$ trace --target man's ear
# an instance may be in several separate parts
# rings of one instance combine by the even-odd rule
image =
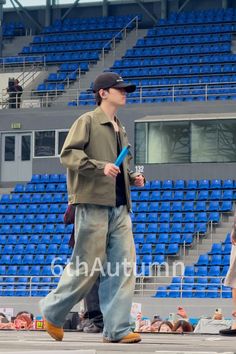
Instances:
[[[100,88],[99,93],[101,97],[102,98],[106,98],[108,94],[108,92],[106,90],[102,89],[101,90]]]

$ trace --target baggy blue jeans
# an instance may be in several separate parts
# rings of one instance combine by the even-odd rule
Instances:
[[[75,244],[70,262],[66,265],[56,289],[50,292],[40,303],[43,316],[51,323],[58,327],[62,327],[66,316],[75,304],[84,298],[90,290],[98,277],[100,275],[100,283],[99,292],[100,304],[104,319],[104,331],[103,335],[110,340],[119,340],[130,332],[130,312],[135,283],[134,269],[135,265],[135,249],[133,240],[131,219],[126,206],[114,207],[107,207],[85,204],[80,204],[76,207],[75,220]]]

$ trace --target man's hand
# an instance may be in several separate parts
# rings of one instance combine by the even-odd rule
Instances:
[[[144,185],[144,178],[141,174],[137,176],[136,176],[134,181],[134,185],[137,187],[143,187]]]
[[[104,170],[104,174],[107,176],[109,176],[115,178],[117,177],[118,173],[120,173],[120,169],[118,167],[111,163],[107,163],[105,166]]]

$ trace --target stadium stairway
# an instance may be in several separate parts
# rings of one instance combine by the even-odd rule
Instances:
[[[15,56],[16,54],[17,53],[21,51],[24,46],[28,45],[28,43],[32,42],[33,38],[33,36],[17,36],[10,40],[9,39],[5,40],[4,41],[3,53],[3,57],[11,56]]]
[[[147,29],[139,29],[136,33],[135,29],[131,29],[133,30],[127,33],[127,38],[122,40],[118,43],[116,43],[116,48],[105,55],[105,60],[104,64],[102,58],[94,65],[90,64],[90,70],[84,74],[81,78],[76,80],[74,83],[70,84],[70,90],[80,88],[85,91],[85,90],[89,89],[91,84],[98,75],[105,70],[108,70],[113,64],[115,59],[120,59],[124,56],[127,49],[132,48],[138,39],[143,37],[146,33]],[[65,92],[56,99],[53,104],[64,103],[70,100],[68,98],[68,93],[65,88]],[[73,99],[73,97],[70,98]]]
[[[223,219],[220,223],[221,224],[217,224],[217,228],[213,225],[212,235],[210,231],[206,236],[206,237],[201,238],[200,236],[200,241],[198,245],[193,249],[189,249],[186,256],[180,256],[178,260],[184,262],[185,266],[190,265],[197,263],[197,262],[199,255],[204,254],[210,252],[213,243],[223,243],[225,240],[227,234],[231,229],[233,221],[233,215],[225,216],[224,214]]]
[[[177,257],[168,257],[168,268],[169,274],[167,274],[165,268],[161,268],[159,274],[162,277],[157,280],[161,282],[161,286],[165,285],[169,285],[170,281],[170,276],[179,276],[183,275],[181,266],[175,266],[174,263],[183,262],[185,266],[192,266],[197,263],[199,256],[203,254],[206,254],[211,251],[212,245],[214,243],[224,243],[227,235],[231,229],[233,221],[233,217],[232,213],[228,214],[230,215],[224,214],[221,222],[216,225],[218,226],[213,226],[212,233],[208,232],[204,237],[200,237],[200,241],[198,245],[191,246],[186,248],[186,255],[181,254]],[[150,287],[154,281],[155,284],[156,279],[147,277],[146,278],[142,285],[144,292],[147,288],[148,292],[146,293],[150,293]],[[139,284],[137,284],[135,288],[139,289]]]

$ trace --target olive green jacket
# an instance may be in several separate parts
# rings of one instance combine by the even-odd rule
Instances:
[[[63,146],[60,157],[61,162],[67,169],[67,178],[68,200],[70,204],[83,203],[114,207],[116,204],[116,180],[104,174],[104,168],[107,163],[114,163],[117,157],[117,143],[116,134],[112,123],[99,106],[94,111],[88,112],[84,114],[74,122],[68,134]],[[129,188],[138,174],[134,173],[129,170],[129,161],[132,157],[128,156],[123,163],[125,186],[128,210],[131,210],[130,192]],[[128,145],[128,140],[125,129],[117,119],[120,133],[122,148]]]

